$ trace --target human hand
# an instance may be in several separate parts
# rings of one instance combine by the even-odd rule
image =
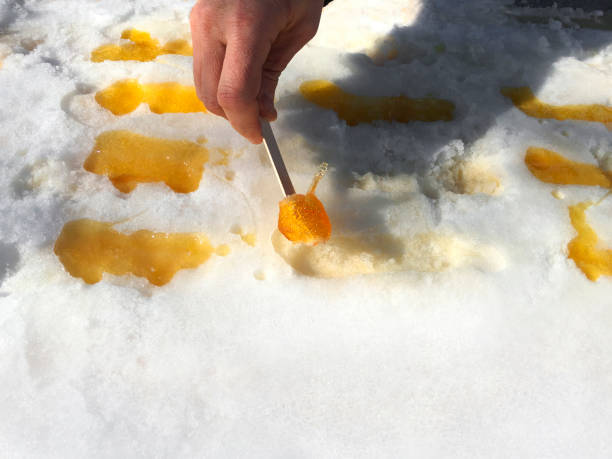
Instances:
[[[277,115],[274,106],[274,95],[279,76],[293,57],[316,33],[324,0],[198,0],[190,15],[194,55],[194,80],[198,96],[204,103],[208,111],[226,118],[238,132],[254,144],[262,141],[259,117],[274,121]]]

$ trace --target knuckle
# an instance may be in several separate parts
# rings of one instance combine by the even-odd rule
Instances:
[[[231,110],[234,109],[240,109],[245,107],[249,105],[250,99],[245,91],[238,89],[230,87],[219,87],[217,94],[217,100],[221,107]]]
[[[209,29],[213,25],[219,20],[219,10],[217,6],[212,5],[208,2],[202,1],[198,1],[192,9],[189,17],[191,26],[197,26],[201,27],[205,30]]]
[[[223,117],[225,117],[225,113],[224,112],[221,108],[217,107],[211,108],[207,107],[207,110],[211,113],[218,116]]]
[[[318,30],[318,23],[312,22],[308,22],[304,27],[304,33],[306,40],[307,41],[308,41],[313,38],[316,34]]]
[[[191,24],[198,23],[200,20],[202,16],[202,2],[197,2],[193,7],[191,10],[189,17]]]
[[[204,104],[207,110],[212,112],[214,113],[222,111],[221,107],[216,98],[212,97],[211,96],[206,94],[202,94],[200,98]]]
[[[265,69],[262,76],[264,80],[267,80],[271,85],[271,82],[277,83],[280,77],[282,72],[285,69],[278,66],[274,66],[276,67],[269,67]]]

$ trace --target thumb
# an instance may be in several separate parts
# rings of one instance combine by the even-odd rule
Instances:
[[[298,51],[307,43],[311,36],[301,31],[297,33],[281,33],[273,44],[262,69],[262,76],[258,100],[260,112],[260,116],[270,121],[275,121],[277,114],[274,104],[274,98],[279,78],[281,74]]]

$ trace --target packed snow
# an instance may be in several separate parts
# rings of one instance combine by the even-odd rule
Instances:
[[[612,277],[604,275],[591,282],[568,256],[567,244],[575,235],[567,207],[585,201],[597,202],[586,213],[602,249],[612,249],[612,200],[600,186],[556,185],[539,181],[523,163],[529,146],[550,149],[570,159],[612,171],[612,124],[600,122],[528,117],[499,92],[502,87],[529,86],[539,99],[555,105],[590,104],[612,106],[612,32],[573,23],[572,16],[598,21],[604,12],[521,8],[503,0],[336,0],[324,9],[318,34],[293,60],[280,80],[276,102],[280,118],[272,125],[298,193],[304,193],[322,161],[330,167],[316,192],[332,220],[332,239],[316,246],[290,244],[277,230],[278,203],[283,197],[263,147],[248,144],[222,119],[206,113],[153,113],[146,103],[119,117],[97,104],[94,94],[123,79],[137,79],[142,85],[170,82],[193,86],[190,56],[163,54],[150,61],[91,61],[91,52],[102,45],[125,43],[119,38],[125,29],[145,30],[161,43],[189,38],[188,17],[193,0],[0,0],[0,355],[0,453],[1,457],[106,458],[129,457],[454,457],[612,457]],[[197,268],[180,270],[169,283],[159,287],[138,276],[107,274],[93,286],[68,273],[53,250],[65,223],[84,218],[113,223],[119,232],[203,233],[214,247],[229,246],[226,256],[213,255]],[[210,154],[197,191],[179,194],[163,183],[140,183],[129,193],[121,193],[107,177],[82,168],[100,133],[125,129],[142,135],[203,144]],[[301,83],[325,79],[358,96],[432,98],[453,102],[453,121],[375,122],[350,126],[335,113],[309,102],[299,93]]]

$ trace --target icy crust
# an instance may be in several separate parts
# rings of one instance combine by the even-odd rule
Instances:
[[[279,83],[275,131],[297,190],[306,189],[319,163],[327,161],[331,169],[318,191],[335,229],[328,244],[309,247],[288,244],[275,233],[280,195],[263,148],[247,145],[223,120],[204,113],[153,113],[146,103],[125,116],[115,116],[96,102],[94,94],[123,79],[134,79],[145,85],[171,82],[192,86],[191,57],[162,55],[149,62],[90,62],[91,51],[105,43],[119,44],[123,29],[145,30],[162,43],[187,38],[190,1],[26,1],[0,3],[0,339],[0,452],[9,457],[454,457],[611,457],[612,403],[609,386],[612,315],[610,276],[591,282],[567,255],[567,244],[576,236],[567,208],[601,199],[607,189],[540,182],[523,162],[530,146],[555,151],[571,160],[612,170],[612,136],[605,124],[530,118],[499,92],[502,87],[529,86],[537,98],[551,105],[611,104],[612,46],[606,32],[519,22],[507,14],[506,1],[397,1],[335,0],[325,11],[318,36],[291,63]],[[114,223],[118,233],[205,233],[213,247],[229,246],[227,257],[213,256],[198,268],[181,270],[160,288],[139,277],[107,274],[93,286],[67,274],[52,248],[65,223],[83,218]],[[111,130],[202,145],[210,155],[197,189],[187,195],[173,192],[162,182],[140,183],[129,195],[114,188],[108,178],[82,169],[99,135]],[[334,113],[303,99],[298,87],[310,80],[328,80],[355,96],[445,99],[456,105],[452,122],[377,122],[349,126]],[[612,247],[611,197],[585,213],[602,249]]]

